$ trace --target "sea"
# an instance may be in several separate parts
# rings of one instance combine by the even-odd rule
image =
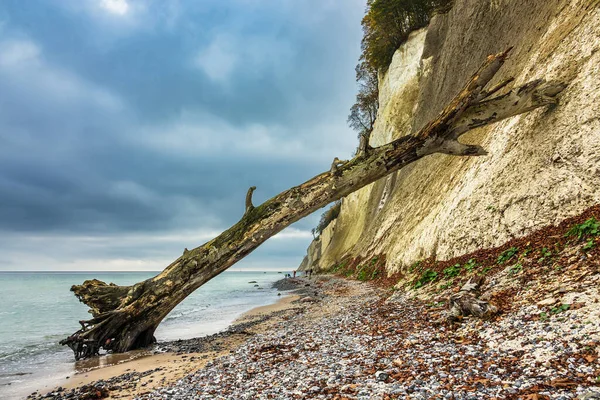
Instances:
[[[81,362],[75,363],[73,353],[69,348],[59,345],[59,341],[81,328],[77,321],[90,318],[85,305],[79,302],[69,289],[73,285],[94,278],[120,285],[129,285],[154,276],[158,272],[0,272],[0,399],[23,399],[35,389],[52,388],[63,379],[82,368]],[[272,284],[285,276],[280,272],[226,271],[205,284],[171,311],[159,326],[155,335],[158,341],[166,341],[210,335],[224,330],[239,316],[256,307],[275,303],[278,298],[278,291],[271,288]],[[96,361],[100,366],[103,362],[101,358]]]

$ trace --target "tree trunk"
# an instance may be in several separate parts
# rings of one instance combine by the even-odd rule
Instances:
[[[438,153],[467,156],[474,156],[487,154],[480,146],[463,144],[457,140],[462,134],[474,128],[494,123],[506,118],[557,102],[556,96],[567,86],[557,82],[534,81],[494,98],[488,98],[511,82],[506,81],[487,91],[483,90],[494,76],[507,57],[508,51],[490,57],[438,117],[415,134],[403,137],[383,146],[372,148],[349,161],[333,163],[332,168],[300,185],[285,191],[256,207],[252,205],[251,198],[254,186],[247,192],[245,212],[240,221],[214,239],[182,255],[157,276],[131,286],[124,287],[95,280],[90,280],[70,288],[81,301],[88,305],[93,318],[88,321],[80,321],[82,329],[61,342],[74,350],[76,358],[94,356],[102,348],[116,352],[122,352],[146,346],[154,341],[154,331],[165,316],[188,295],[247,255],[268,239],[293,223],[328,204],[388,175],[429,154]]]

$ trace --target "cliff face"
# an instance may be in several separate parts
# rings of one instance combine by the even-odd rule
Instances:
[[[537,78],[557,79],[569,82],[558,107],[550,110],[538,110],[470,133],[463,141],[483,145],[490,153],[487,157],[472,158],[432,155],[345,198],[338,219],[327,227],[319,239],[312,243],[302,268],[329,268],[348,257],[369,257],[375,254],[386,254],[388,272],[396,272],[418,260],[431,256],[445,259],[484,247],[494,246],[575,214],[600,201],[600,0],[488,0],[457,0],[449,14],[436,16],[427,29],[415,32],[395,54],[388,71],[380,79],[380,108],[370,145],[380,145],[416,130],[435,117],[488,55],[514,46],[510,59],[496,77],[498,81],[514,75],[516,86]]]

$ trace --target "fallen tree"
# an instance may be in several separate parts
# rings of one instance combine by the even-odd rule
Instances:
[[[567,86],[561,83],[537,80],[513,89],[502,95],[491,97],[511,83],[512,79],[506,80],[489,89],[485,89],[507,58],[508,51],[489,57],[467,83],[464,88],[444,109],[439,116],[417,132],[376,148],[367,147],[350,161],[334,160],[329,170],[300,185],[285,191],[256,207],[252,203],[252,194],[256,187],[250,188],[246,197],[245,212],[240,221],[214,239],[192,250],[187,250],[157,276],[131,286],[119,286],[92,279],[71,288],[80,301],[89,306],[93,319],[80,321],[81,329],[60,343],[72,348],[77,359],[97,355],[100,349],[116,352],[122,352],[146,346],[153,342],[155,329],[173,308],[198,288],[243,258],[265,241],[293,223],[328,204],[349,194],[430,154],[441,153],[459,156],[478,156],[487,154],[481,146],[460,143],[458,138],[469,130],[486,125],[557,102],[557,95]]]

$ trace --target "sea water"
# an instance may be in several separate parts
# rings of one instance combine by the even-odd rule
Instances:
[[[0,399],[21,398],[32,392],[31,388],[43,389],[46,385],[49,389],[76,370],[72,350],[57,343],[79,329],[78,321],[91,318],[86,308],[69,290],[72,285],[94,278],[120,285],[129,285],[154,276],[156,272],[88,272],[84,273],[62,272],[0,272]],[[277,291],[271,288],[272,283],[284,276],[279,272],[227,271],[205,284],[176,307],[160,324],[155,334],[158,341],[182,339],[209,335],[224,330],[239,316],[255,307],[274,303],[277,298]]]

